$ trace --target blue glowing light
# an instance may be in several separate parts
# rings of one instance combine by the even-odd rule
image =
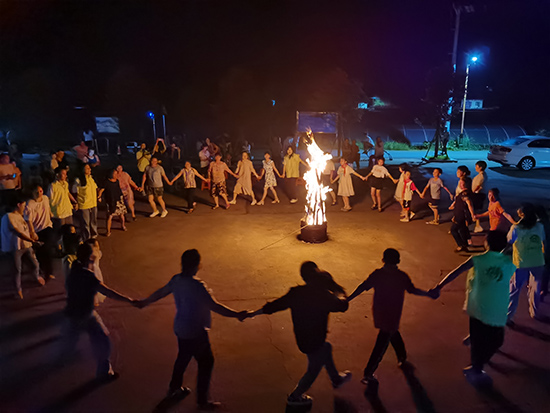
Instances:
[[[150,119],[154,119],[155,116],[153,112],[148,112],[147,115]]]
[[[476,62],[478,61],[478,57],[477,56],[473,56],[471,59],[471,61],[475,63]]]
[[[276,102],[275,100],[272,100],[272,106],[275,106]]]

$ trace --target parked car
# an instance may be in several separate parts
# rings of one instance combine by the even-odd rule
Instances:
[[[524,171],[528,171],[535,167],[550,166],[550,137],[536,136],[518,136],[505,141],[497,145],[492,146],[488,154],[487,159],[491,161],[497,162],[505,166],[515,166]]]

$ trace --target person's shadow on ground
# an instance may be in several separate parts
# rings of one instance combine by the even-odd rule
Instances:
[[[405,362],[402,367],[402,371],[404,375],[408,385],[410,388],[415,406],[416,404],[417,411],[425,413],[435,413],[436,411],[431,400],[428,395],[425,389],[419,379],[415,376],[414,372],[415,368],[412,364]]]
[[[68,393],[62,396],[57,400],[50,404],[37,411],[40,413],[56,413],[69,410],[71,406],[75,403],[93,392],[106,383],[96,379],[92,379],[82,384]]]
[[[365,397],[369,402],[372,408],[375,413],[388,413],[388,411],[383,404],[378,394],[372,394],[366,391],[365,390],[364,396],[365,394]]]

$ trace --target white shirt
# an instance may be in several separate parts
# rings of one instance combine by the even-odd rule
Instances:
[[[28,222],[32,223],[35,232],[37,233],[47,228],[51,228],[52,226],[50,205],[48,197],[45,195],[42,196],[42,201],[29,200],[25,209],[25,218]]]
[[[389,177],[390,175],[386,167],[385,166],[377,165],[377,164],[373,166],[372,171],[372,175],[377,178],[382,178]]]
[[[476,193],[483,192],[484,192],[484,190],[487,186],[487,176],[486,172],[483,171],[474,177],[472,181],[472,190],[476,192]],[[476,191],[476,187],[477,189],[479,186],[479,190]]]
[[[2,252],[15,252],[15,251],[32,247],[32,243],[20,238],[15,230],[26,235],[30,238],[30,234],[28,225],[24,218],[20,213],[12,212],[4,215],[1,221],[1,229],[0,227],[1,236]]]

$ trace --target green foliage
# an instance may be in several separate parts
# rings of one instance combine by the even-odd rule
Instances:
[[[400,151],[404,151],[414,149],[409,144],[405,143],[392,141],[389,141],[384,143],[384,149],[387,150]]]
[[[468,135],[466,133],[461,139],[455,139],[449,140],[447,146],[447,150],[452,151],[477,151],[486,149],[489,145],[483,145],[472,142]]]

